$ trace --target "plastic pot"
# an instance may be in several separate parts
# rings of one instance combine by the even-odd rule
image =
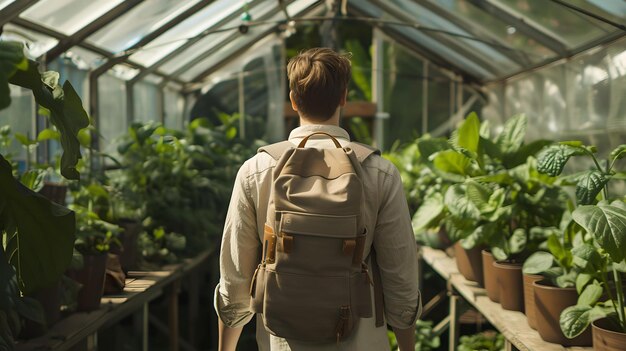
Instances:
[[[69,271],[67,275],[82,285],[82,287],[78,294],[77,309],[79,311],[91,311],[99,308],[101,299],[103,295],[103,291],[105,278],[105,271],[107,258],[107,254],[102,254],[98,255],[83,255],[84,265],[82,269]]]
[[[142,230],[142,225],[140,221],[125,219],[118,220],[118,225],[124,229],[119,239],[120,239],[122,246],[121,248],[117,247],[111,249],[113,252],[119,255],[120,262],[124,273],[137,268],[137,260],[138,252],[137,243],[138,237]]]

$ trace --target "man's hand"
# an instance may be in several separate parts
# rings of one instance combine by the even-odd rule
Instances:
[[[219,319],[219,330],[218,347],[218,351],[236,351],[236,348],[238,341],[244,327],[232,328],[228,327]]]
[[[399,349],[399,351],[411,351],[415,350],[415,326],[407,329],[399,329],[392,326],[393,331],[394,331]]]

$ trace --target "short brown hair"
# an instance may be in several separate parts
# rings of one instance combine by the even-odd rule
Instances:
[[[293,99],[301,113],[314,120],[324,121],[332,117],[345,93],[351,76],[351,66],[348,56],[339,54],[328,48],[314,48],[302,52],[289,61],[287,68],[290,89],[293,93]]]

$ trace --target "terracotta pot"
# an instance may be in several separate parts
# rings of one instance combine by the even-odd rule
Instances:
[[[28,296],[38,301],[41,305],[44,313],[45,325],[39,324],[28,319],[24,319],[24,327],[20,334],[20,338],[28,339],[43,335],[46,331],[46,329],[61,319],[61,286],[59,280],[52,285],[29,295]]]
[[[524,309],[527,319],[529,325],[532,329],[536,329],[536,317],[535,296],[533,290],[533,282],[538,281],[544,279],[544,277],[540,275],[530,274],[523,274],[524,296]]]
[[[124,229],[124,230],[119,238],[123,247],[112,248],[111,252],[117,253],[120,257],[120,262],[124,273],[137,268],[137,254],[138,250],[137,245],[137,239],[142,230],[142,226],[141,222],[127,219],[118,220],[118,225]]]
[[[487,295],[491,301],[496,302],[500,301],[498,285],[493,267],[495,260],[493,256],[490,252],[486,250],[481,250],[482,256],[483,276],[484,286],[487,292]]]
[[[602,318],[592,322],[593,345],[593,349],[599,351],[623,351],[626,347],[626,333],[616,331],[617,328],[613,324],[608,318]]]
[[[561,330],[559,322],[560,314],[564,309],[577,303],[578,295],[575,288],[564,288],[554,287],[549,280],[544,279],[533,283],[533,287],[536,309],[535,314],[537,330],[543,340],[565,346],[590,346],[592,341],[591,336],[591,328],[587,328],[582,334],[573,339],[569,339],[564,336]]]
[[[477,282],[481,286],[483,286],[483,271],[481,253],[481,247],[475,247],[469,250],[464,249],[458,241],[454,246],[454,249],[457,267],[459,271],[467,280]]]
[[[524,312],[524,295],[522,275],[522,263],[511,263],[502,261],[493,263],[493,268],[496,279],[500,303],[503,309]]]
[[[107,256],[106,254],[99,255],[83,255],[84,264],[83,269],[70,271],[66,274],[78,282],[83,285],[78,294],[77,309],[79,311],[91,311],[99,308],[101,299],[103,294]]]
[[[51,201],[64,206],[66,202],[67,184],[49,182],[45,182],[43,188],[38,192]]]

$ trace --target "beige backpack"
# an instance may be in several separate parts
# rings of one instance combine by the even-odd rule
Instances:
[[[262,314],[265,328],[272,334],[283,338],[317,343],[339,342],[350,334],[359,318],[368,318],[372,316],[370,286],[373,282],[363,257],[366,238],[366,231],[361,214],[364,200],[361,163],[370,155],[379,151],[353,142],[342,148],[338,141],[328,134],[319,132],[308,135],[296,148],[288,141],[264,147],[258,150],[269,154],[278,161],[273,174],[273,182],[264,233],[262,260],[255,273],[250,290],[252,311]],[[314,134],[325,134],[332,139],[337,148],[327,149],[305,148],[306,141]]]

